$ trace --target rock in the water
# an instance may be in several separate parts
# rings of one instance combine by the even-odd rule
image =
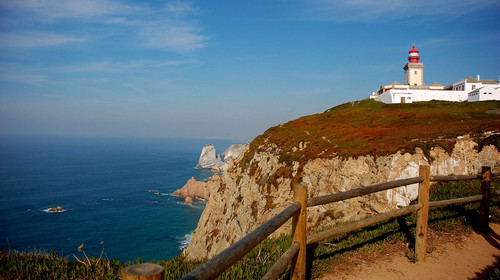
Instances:
[[[202,168],[207,169],[218,168],[222,166],[223,164],[221,157],[216,154],[216,152],[215,147],[211,144],[209,144],[204,147],[203,148],[199,158],[198,164],[197,164],[196,168]]]
[[[188,197],[204,199],[204,200],[208,201],[210,197],[210,192],[213,187],[217,184],[220,178],[221,177],[216,174],[209,178],[207,182],[202,182],[198,181],[193,177],[190,179],[188,181],[182,188],[177,190],[172,193],[175,195],[186,198]]]
[[[248,146],[248,144],[232,144],[225,152],[220,155],[216,154],[215,147],[211,144],[207,144],[202,150],[197,167],[198,168],[202,168],[211,169],[212,171],[219,172],[227,170],[228,166],[229,159],[237,159],[244,151]]]
[[[50,208],[49,207],[48,212],[63,212],[66,210],[60,206],[56,206],[58,207]]]
[[[184,204],[192,205],[194,202],[192,197],[191,196],[187,196],[185,199]]]

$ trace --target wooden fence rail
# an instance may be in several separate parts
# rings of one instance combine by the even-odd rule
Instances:
[[[482,174],[458,176],[430,176],[430,166],[420,166],[419,176],[411,178],[376,184],[334,194],[315,197],[307,199],[307,190],[305,186],[294,186],[294,203],[277,215],[253,231],[231,246],[180,279],[213,279],[221,274],[235,263],[241,259],[261,242],[285,223],[292,217],[292,231],[293,241],[289,248],[265,275],[262,279],[277,279],[290,263],[291,267],[291,279],[305,279],[306,263],[306,245],[313,244],[332,237],[351,232],[376,224],[402,216],[417,212],[417,218],[415,242],[415,253],[417,261],[425,261],[426,253],[426,244],[429,207],[438,207],[475,202],[480,202],[480,227],[483,232],[489,232],[489,205],[491,197],[500,196],[500,190],[491,193],[491,177],[500,177],[500,172],[492,173],[490,167],[482,167]],[[306,219],[307,207],[311,207],[336,202],[377,192],[419,183],[418,196],[418,203],[399,209],[370,217],[366,219],[326,230],[306,237]],[[481,194],[467,197],[438,201],[429,201],[429,188],[430,182],[475,180],[481,179]]]
[[[197,279],[213,279],[218,276],[228,268],[242,258],[255,247],[272,233],[280,227],[292,217],[295,213],[299,212],[301,207],[300,203],[294,203],[270,220],[260,226],[237,242],[226,249],[217,255],[186,275],[182,279],[186,280]]]

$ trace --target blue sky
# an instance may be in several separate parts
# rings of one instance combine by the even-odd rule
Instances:
[[[342,103],[366,98],[381,85],[396,81],[403,82],[403,68],[413,42],[420,51],[426,85],[435,82],[446,85],[469,76],[498,80],[500,73],[500,0],[453,1],[359,0],[179,1],[41,0],[0,0],[0,135],[56,135],[126,137],[215,138],[250,140],[270,127],[302,116],[321,112]]]

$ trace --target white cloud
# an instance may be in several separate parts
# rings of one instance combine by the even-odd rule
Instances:
[[[105,73],[124,72],[124,71],[144,69],[161,68],[189,64],[197,63],[196,60],[188,59],[190,60],[147,60],[125,61],[118,62],[116,61],[104,61],[94,62],[79,64],[60,66],[45,67],[45,71],[77,72]]]
[[[82,42],[88,40],[88,38],[71,36],[46,32],[38,31],[26,31],[28,32],[23,32],[11,34],[0,34],[0,49],[24,48],[28,47],[29,48],[46,47],[55,46],[63,44],[72,43]]]
[[[84,1],[64,0],[27,0],[23,1],[0,1],[1,24],[4,28],[0,33],[0,43],[2,48],[17,47],[43,47],[59,45],[65,43],[86,41],[91,37],[100,39],[125,32],[129,40],[145,47],[154,48],[185,54],[204,47],[208,37],[202,34],[203,29],[194,21],[190,21],[187,17],[196,15],[198,11],[191,2],[181,1],[170,2],[161,6],[153,6],[153,4],[128,4],[119,1],[105,0],[88,0]],[[32,43],[29,39],[32,35],[34,39]],[[51,30],[50,34],[45,30]]]
[[[327,20],[339,22],[354,21],[385,20],[391,20],[419,16],[427,17],[436,16],[457,17],[473,13],[481,9],[486,9],[492,6],[498,5],[499,2],[495,0],[479,0],[475,1],[463,0],[442,0],[438,1],[432,0],[423,0],[421,1],[407,0],[314,0],[308,1],[300,2],[304,8],[299,12],[304,19],[313,20]]]
[[[47,80],[42,76],[38,75],[24,74],[19,74],[12,73],[8,74],[0,74],[0,80],[4,80],[13,81],[20,83],[29,84],[35,85],[39,87],[45,87],[44,84]]]
[[[138,87],[137,86],[130,83],[123,83],[123,85],[139,93],[144,94],[147,92],[143,89]]]
[[[83,1],[65,0],[26,0],[22,1],[1,1],[0,6],[1,10],[8,10],[29,15],[31,20],[40,22],[61,19],[76,19],[80,20],[88,18],[92,18],[116,14],[120,14],[136,12],[145,9],[140,6],[132,6],[117,1],[101,0],[87,0]]]
[[[204,47],[208,37],[199,34],[195,26],[182,22],[164,22],[157,25],[153,25],[143,28],[141,33],[146,41],[146,46],[154,48],[160,48],[182,53],[189,53],[197,49]]]
[[[38,66],[34,66],[28,67],[26,65],[18,63],[0,63],[0,81],[13,81],[19,83],[35,85],[40,87],[44,87],[44,83],[47,81],[44,75],[38,70],[40,70]]]
[[[180,16],[190,14],[197,12],[198,12],[198,9],[194,7],[192,2],[182,1],[173,1],[175,2],[170,2],[166,4],[166,10],[170,12]]]

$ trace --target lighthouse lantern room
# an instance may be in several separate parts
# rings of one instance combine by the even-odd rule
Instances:
[[[405,85],[416,86],[424,86],[423,77],[423,70],[424,64],[420,62],[420,55],[418,50],[416,48],[414,43],[413,48],[409,51],[408,62],[404,67],[405,73],[405,82],[404,80]]]

